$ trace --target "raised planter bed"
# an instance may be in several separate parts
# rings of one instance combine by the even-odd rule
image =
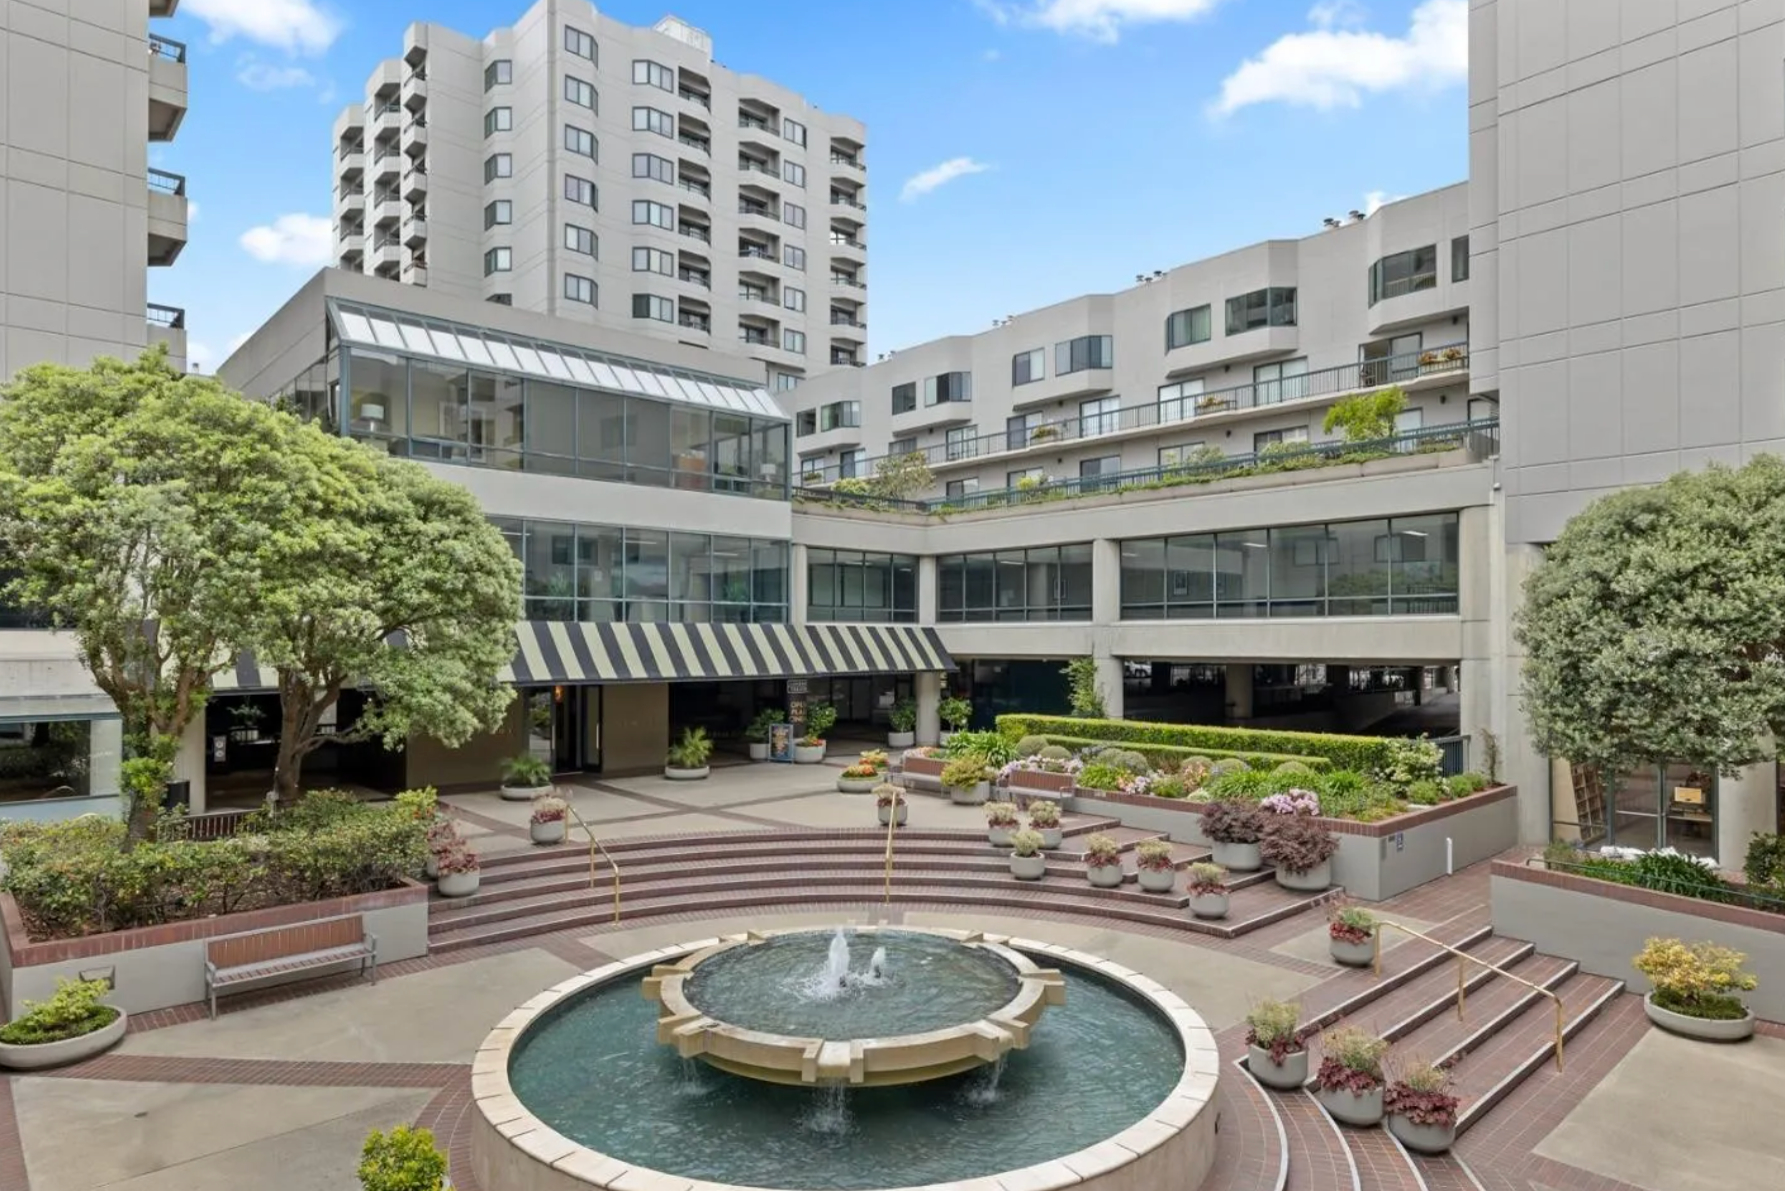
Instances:
[[[906,785],[931,790],[941,790],[941,774],[947,763],[946,758],[915,756],[908,752],[903,756],[901,774]]]
[[[62,1066],[96,1056],[116,1045],[126,1034],[128,1014],[121,1009],[113,1021],[100,1029],[87,1034],[54,1042],[26,1045],[0,1043],[0,1068],[15,1070],[37,1070]]]
[[[1076,778],[1072,774],[1033,770],[1012,770],[1008,776],[1006,785],[1013,795],[1027,797],[1033,795],[1058,799],[1070,796],[1073,792]]]

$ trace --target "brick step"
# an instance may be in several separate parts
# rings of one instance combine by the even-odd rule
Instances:
[[[1446,952],[1417,940],[1384,952],[1380,976],[1367,967],[1344,969],[1309,991],[1302,999],[1304,1026],[1323,1030],[1416,980],[1427,977],[1453,958]],[[1434,927],[1434,938],[1467,951],[1493,937],[1490,925]],[[1447,977],[1432,977],[1434,991]],[[1449,985],[1454,988],[1454,974],[1448,976]]]
[[[1285,1191],[1358,1191],[1358,1178],[1356,1167],[1346,1138],[1309,1092],[1302,1090],[1287,1092],[1267,1089],[1265,1094],[1270,1098],[1283,1131],[1287,1162]]]
[[[1455,1154],[1427,1155],[1409,1153],[1412,1163],[1422,1180],[1427,1191],[1483,1191],[1483,1187],[1466,1163]]]
[[[1553,1017],[1554,1002],[1524,985],[1497,975],[1478,991],[1472,988],[1464,1000],[1462,1016],[1456,1014],[1454,992],[1444,1008],[1413,1028],[1401,1030],[1396,1039],[1401,1054],[1435,1064],[1457,1063],[1482,1048],[1499,1032],[1536,1004],[1546,1007]],[[1534,954],[1510,968],[1512,974],[1559,995],[1559,989],[1578,969],[1578,963],[1554,957]]]
[[[1409,1154],[1383,1127],[1357,1129],[1340,1126],[1356,1172],[1359,1191],[1428,1191]]]
[[[1455,1093],[1461,1101],[1458,1125],[1459,1133],[1469,1129],[1516,1087],[1527,1080],[1548,1080],[1556,1075],[1554,1048],[1555,1021],[1554,1006],[1546,998],[1530,1006],[1464,1059],[1455,1069]],[[1564,1060],[1568,1042],[1589,1029],[1606,1006],[1624,993],[1623,981],[1576,971],[1555,989],[1564,1004]]]

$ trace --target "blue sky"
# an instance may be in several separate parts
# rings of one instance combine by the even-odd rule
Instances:
[[[628,23],[650,24],[669,10],[712,33],[717,58],[731,68],[765,75],[869,125],[871,352],[987,327],[997,318],[1086,292],[1116,290],[1135,276],[1270,237],[1309,234],[1324,217],[1466,177],[1466,0],[769,0],[609,0],[601,10]],[[151,276],[151,300],[185,307],[195,358],[210,369],[328,258],[332,119],[342,103],[363,98],[363,82],[379,59],[400,53],[403,27],[418,15],[478,36],[519,16],[530,0],[183,0],[177,16],[155,30],[190,44],[191,108],[175,143],[152,147],[152,164],[187,175],[196,213],[180,263]]]

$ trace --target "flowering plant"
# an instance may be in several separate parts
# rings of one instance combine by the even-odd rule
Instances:
[[[841,777],[852,780],[867,780],[878,776],[879,770],[874,766],[865,762],[861,762],[847,767],[842,771]]]
[[[1201,825],[1204,833],[1214,842],[1228,844],[1257,843],[1260,839],[1262,824],[1260,812],[1255,804],[1236,800],[1217,800],[1207,804],[1202,813]]]
[[[1041,854],[1043,840],[1038,832],[1025,829],[1014,832],[1012,839],[1012,843],[1014,854],[1020,857],[1033,857]]]
[[[883,783],[875,787],[874,792],[878,806],[887,807],[899,804],[903,799],[903,792],[900,787],[889,783]]]
[[[1336,941],[1355,944],[1367,943],[1372,938],[1378,922],[1371,913],[1360,907],[1343,905],[1334,908],[1329,917],[1329,936]]]
[[[1385,1113],[1403,1115],[1413,1125],[1450,1128],[1456,1125],[1459,1099],[1449,1093],[1450,1077],[1443,1068],[1421,1063],[1412,1065],[1400,1072],[1386,1090],[1384,1096]]]
[[[530,822],[539,824],[563,821],[566,817],[569,805],[564,799],[551,795],[544,795],[532,799]]]
[[[1013,772],[1026,771],[1077,775],[1084,767],[1084,762],[1080,759],[1071,757],[1063,758],[1053,758],[1036,755],[1015,759],[1000,768],[1000,778],[1008,778]]]
[[[959,789],[970,788],[988,779],[992,772],[986,764],[983,756],[974,755],[959,758],[948,763],[939,778],[944,786]]]
[[[1088,867],[1104,867],[1120,863],[1120,852],[1118,843],[1114,838],[1104,833],[1095,833],[1086,840],[1086,851],[1085,862]]]
[[[439,853],[437,859],[437,870],[441,876],[471,873],[480,871],[480,861],[477,853],[460,840],[446,850]]]
[[[1273,1063],[1281,1065],[1288,1055],[1303,1050],[1304,1035],[1299,1029],[1300,1006],[1296,1003],[1265,999],[1245,1015],[1248,1028],[1246,1039],[1248,1045],[1267,1050]]]
[[[1030,804],[1027,811],[1031,827],[1038,829],[1051,829],[1059,826],[1061,821],[1061,811],[1058,804],[1047,799],[1034,799]]]
[[[1012,802],[992,801],[985,804],[983,809],[988,827],[995,828],[1016,828],[1019,824],[1018,807]]]
[[[925,746],[916,746],[904,750],[903,757],[934,758],[940,751],[938,746]]]
[[[1297,788],[1269,796],[1260,801],[1259,805],[1261,810],[1268,814],[1318,816],[1321,810],[1318,794],[1311,790]]]
[[[1192,896],[1204,896],[1226,892],[1225,884],[1226,870],[1220,865],[1207,862],[1201,862],[1190,865],[1187,871],[1187,891]]]
[[[1158,839],[1142,841],[1136,848],[1138,868],[1150,871],[1169,871],[1174,868],[1169,841]]]
[[[1329,1091],[1348,1091],[1355,1095],[1363,1095],[1382,1085],[1383,1075],[1381,1062],[1389,1047],[1388,1041],[1356,1027],[1343,1027],[1326,1034],[1324,1041],[1324,1055],[1317,1077],[1319,1089]]]
[[[1745,954],[1712,942],[1685,943],[1677,939],[1650,938],[1633,961],[1634,968],[1649,979],[1654,988],[1653,999],[1658,1007],[1693,1017],[1734,1021],[1746,1016],[1747,1011],[1735,993],[1755,989],[1758,979],[1743,970]]]
[[[430,852],[437,855],[462,841],[455,819],[443,815],[435,819],[427,829],[427,842]]]
[[[1339,846],[1338,838],[1306,816],[1279,816],[1267,823],[1261,837],[1260,855],[1278,869],[1297,874],[1309,873],[1335,854]]]
[[[876,770],[881,770],[887,768],[889,764],[889,758],[886,750],[867,750],[860,755],[857,766],[866,766]]]

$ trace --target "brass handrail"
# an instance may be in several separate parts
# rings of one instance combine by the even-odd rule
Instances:
[[[1393,921],[1379,920],[1373,933],[1374,945],[1373,974],[1379,978],[1381,974],[1382,946],[1382,927],[1391,927],[1452,954],[1458,958],[1457,1011],[1459,1022],[1465,1018],[1466,972],[1463,960],[1492,971],[1504,978],[1522,985],[1551,1000],[1555,1007],[1554,1051],[1557,1072],[1563,1069],[1564,1027],[1564,1009],[1562,1000],[1556,993],[1533,982],[1518,976],[1495,964],[1463,951],[1423,933]]]
[[[894,858],[894,840],[900,810],[905,800],[901,789],[895,796],[888,813],[887,838],[885,853],[885,863],[883,897],[883,905],[890,905],[891,884]]]
[[[597,884],[597,852],[606,859],[612,873],[613,897],[613,922],[618,925],[621,921],[621,879],[619,866],[585,821],[570,803],[569,799],[565,799],[567,813],[584,831],[590,843],[590,879],[592,888]]]

